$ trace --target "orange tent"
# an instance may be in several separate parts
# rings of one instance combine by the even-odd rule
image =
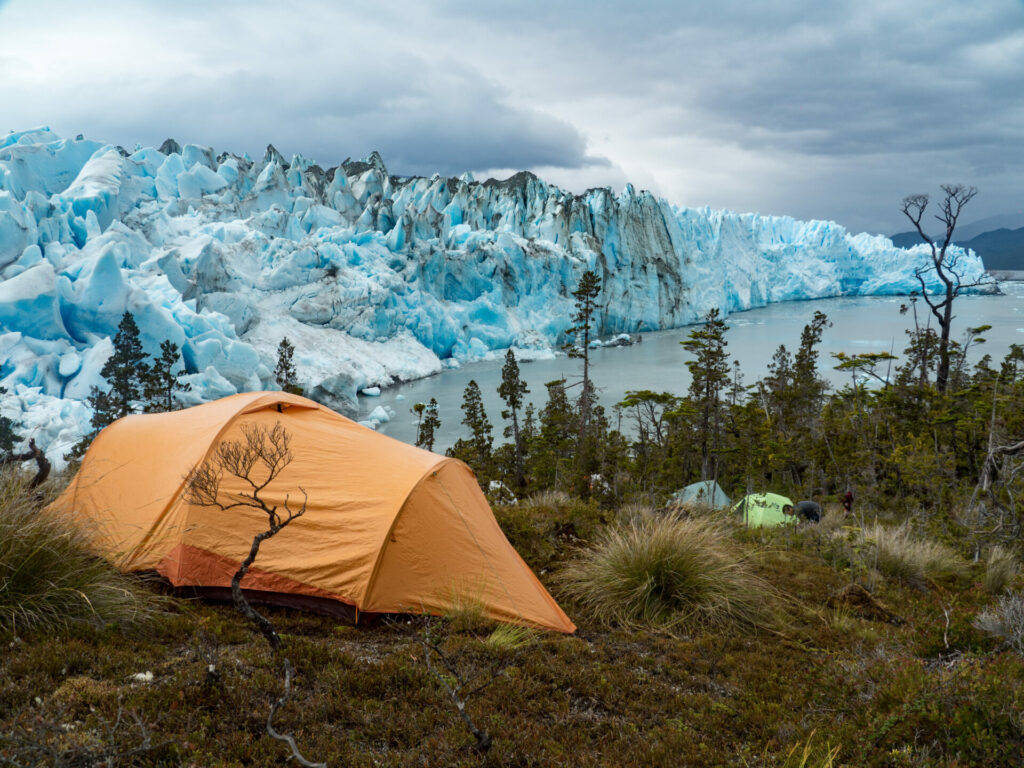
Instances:
[[[238,394],[178,412],[123,417],[103,430],[91,445],[75,478],[54,504],[54,508],[85,519],[96,529],[103,552],[125,572],[156,571],[177,587],[196,587],[226,596],[233,575],[248,552],[254,536],[267,528],[267,514],[244,506],[227,510],[192,504],[184,497],[186,474],[212,456],[220,441],[244,441],[242,427],[257,425],[270,430],[278,421],[290,435],[293,460],[263,493],[269,504],[301,504],[302,490],[308,495],[307,512],[264,543],[242,585],[253,599],[334,611],[339,614],[422,612],[442,614],[471,600],[496,620],[572,633],[576,628],[503,535],[469,466],[381,435],[304,398],[277,391]],[[242,491],[241,480],[224,476],[221,491]]]

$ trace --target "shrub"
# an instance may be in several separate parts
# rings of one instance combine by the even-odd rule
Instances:
[[[0,473],[0,632],[63,629],[76,624],[98,625],[135,623],[149,618],[155,613],[158,598],[129,577],[124,576],[95,554],[85,531],[66,519],[45,510],[46,496],[29,489],[26,479],[18,473]]]
[[[876,523],[860,531],[856,544],[862,547],[867,556],[867,562],[883,574],[922,589],[928,582],[963,577],[967,572],[967,563],[951,548],[938,542],[915,538],[906,525],[893,528]]]
[[[752,572],[743,556],[737,551],[724,526],[705,519],[666,517],[633,520],[630,524],[612,526],[604,531],[593,546],[583,551],[563,569],[560,581],[568,593],[602,622],[670,629],[679,627],[700,628],[754,627],[769,624],[772,588]]]
[[[561,492],[546,492],[529,497],[526,501],[515,505],[494,507],[495,516],[505,535],[530,567],[541,574],[556,562],[571,552],[571,547],[579,542],[592,540],[605,522],[605,516],[595,503],[563,498]]]
[[[566,506],[572,503],[573,499],[569,494],[564,491],[556,489],[548,489],[535,492],[526,499],[526,504],[530,506],[539,507],[547,507],[554,508],[562,506]]]
[[[999,638],[1005,641],[1007,645],[1018,653],[1024,656],[1024,595],[1017,593],[1002,596],[994,608],[987,609],[977,616],[974,622],[974,626],[982,631]]]
[[[993,594],[997,594],[1003,592],[1015,578],[1019,569],[1018,561],[1013,552],[996,544],[989,550],[985,563],[984,584],[986,589]]]

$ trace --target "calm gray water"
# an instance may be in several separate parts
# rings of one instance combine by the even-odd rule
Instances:
[[[856,297],[781,303],[728,316],[726,337],[731,358],[739,360],[748,385],[761,378],[778,345],[784,343],[791,352],[797,348],[801,331],[816,311],[826,312],[833,325],[823,333],[819,366],[834,385],[849,382],[849,373],[833,371],[832,353],[901,352],[906,342],[905,330],[914,326],[911,314],[899,315],[900,305],[908,302],[907,297]],[[496,391],[500,383],[501,360],[476,363],[385,390],[379,398],[359,397],[363,415],[380,404],[394,409],[396,416],[379,431],[408,442],[415,440],[415,417],[409,412],[413,404],[437,398],[442,425],[434,450],[442,451],[463,435],[461,404],[463,389],[474,378],[482,389],[485,407],[498,443],[503,425],[500,415],[503,405]],[[685,362],[692,358],[679,343],[688,337],[690,327],[644,334],[642,342],[631,346],[592,350],[593,379],[600,389],[599,400],[610,414],[612,406],[623,399],[626,391],[644,389],[685,394],[690,378]],[[970,356],[976,360],[987,352],[998,362],[1012,343],[1024,343],[1024,282],[1001,283],[1002,296],[966,296],[957,298],[953,334],[959,340],[967,328],[990,324],[994,328],[985,334],[987,341]],[[580,362],[561,355],[554,359],[520,363],[521,374],[530,391],[525,400],[541,408],[546,400],[544,383],[562,377],[579,377]],[[918,315],[928,308],[918,301]]]

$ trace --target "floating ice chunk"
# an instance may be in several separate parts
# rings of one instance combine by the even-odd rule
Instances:
[[[381,393],[380,387],[374,386],[365,388],[360,391],[361,394],[368,397],[379,397]]]
[[[369,420],[381,423],[386,423],[391,420],[391,416],[383,406],[378,406],[373,409],[369,415]]]

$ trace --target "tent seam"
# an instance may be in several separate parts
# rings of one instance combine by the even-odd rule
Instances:
[[[428,468],[418,479],[409,490],[386,531],[373,566],[371,570],[363,596],[363,603],[369,603],[383,557],[395,527],[399,519],[405,511],[410,499],[415,492],[424,482],[430,476],[437,473],[439,467],[451,459],[440,459],[437,463]]]

